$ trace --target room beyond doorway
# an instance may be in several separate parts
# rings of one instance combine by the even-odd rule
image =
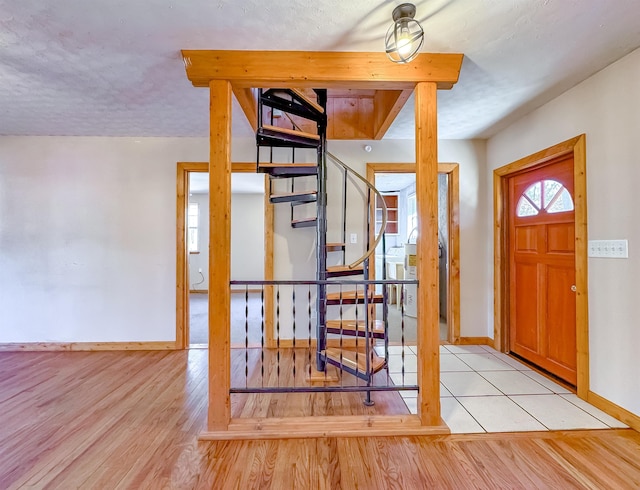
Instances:
[[[381,245],[377,248],[374,269],[375,279],[382,279],[382,265],[384,257],[386,269],[386,277],[390,279],[407,279],[410,271],[406,266],[406,257],[415,245],[417,238],[417,222],[415,193],[415,164],[391,163],[368,163],[367,168],[367,179],[377,187],[383,194],[388,211],[387,233],[388,237],[383,250]],[[460,337],[459,310],[460,301],[459,268],[458,171],[458,164],[438,164],[439,178],[439,280],[440,340],[446,343],[457,343]],[[399,307],[407,314],[407,319],[410,324],[416,305],[411,303],[412,292],[404,289],[395,291],[390,300],[390,319],[393,320],[394,306]]]
[[[209,260],[209,223],[208,162],[179,162],[177,180],[177,254],[176,341],[178,348],[208,345],[209,317],[208,277],[211,271]],[[266,230],[271,228],[272,210],[264,198],[265,176],[255,173],[255,164],[233,163],[231,210],[233,217],[231,235],[231,268],[232,280],[256,280],[269,279],[272,272],[272,263],[269,259],[273,242]],[[194,322],[193,337],[190,326]],[[263,277],[257,277],[261,272]]]

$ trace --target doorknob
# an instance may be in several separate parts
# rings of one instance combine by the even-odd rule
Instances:
[[[572,285],[571,287],[571,291],[574,292],[578,291],[577,290],[577,289],[576,285]]]

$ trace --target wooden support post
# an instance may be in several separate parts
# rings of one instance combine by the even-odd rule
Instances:
[[[231,418],[230,405],[230,263],[231,249],[231,130],[232,90],[229,82],[213,80],[210,84],[210,148],[209,171],[210,200],[209,273],[209,389],[208,426],[209,431],[227,430]]]
[[[416,146],[416,201],[418,220],[417,263],[416,276],[420,284],[417,289],[418,347],[418,382],[420,388],[417,401],[418,412],[422,425],[433,426],[440,424],[439,354],[439,300],[438,277],[438,182],[437,133],[437,84],[432,82],[417,83],[415,90]]]

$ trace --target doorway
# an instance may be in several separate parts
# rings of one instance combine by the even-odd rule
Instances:
[[[585,135],[581,135],[495,170],[494,175],[494,213],[495,217],[494,240],[494,303],[495,307],[494,344],[496,349],[517,354],[574,385],[580,397],[586,398],[589,384],[588,375],[587,232]],[[565,368],[573,363],[573,375]],[[572,325],[560,328],[559,324]]]
[[[209,223],[208,162],[179,162],[177,177],[177,249],[176,348],[205,347],[209,344],[208,292],[209,262]],[[232,280],[268,280],[272,278],[273,270],[272,252],[273,244],[272,232],[273,210],[265,194],[266,176],[255,173],[255,163],[232,163],[232,185],[231,212],[236,219],[232,222],[231,237],[232,254],[231,259]],[[232,324],[234,302],[245,302],[245,294],[231,294]],[[253,292],[242,286],[233,286],[231,292],[247,293],[251,296]],[[265,322],[267,337],[270,338],[271,322]],[[270,290],[265,290],[265,302],[270,299]],[[256,271],[264,271],[262,277],[256,276]],[[246,249],[258,245],[259,251]],[[235,309],[244,311],[244,305]]]
[[[415,164],[379,163],[369,163],[367,167],[367,179],[382,191],[391,221],[387,221],[387,236],[384,246],[386,250],[382,250],[382,243],[378,247],[373,272],[375,279],[382,279],[382,257],[385,257],[388,279],[410,279],[405,273],[405,255],[416,242],[415,169]],[[444,343],[458,343],[460,338],[459,311],[460,284],[459,279],[459,241],[458,196],[459,183],[458,164],[438,164],[439,180],[439,295],[440,317],[440,341]],[[411,305],[412,292],[396,290],[391,299],[390,319],[393,312],[393,303],[399,308],[399,302],[404,301],[403,309],[406,321],[410,322],[415,316],[415,304]]]

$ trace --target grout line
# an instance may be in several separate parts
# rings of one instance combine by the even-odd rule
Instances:
[[[456,401],[471,417],[483,430],[486,434],[488,431],[473,415],[458,399],[458,397],[453,396]]]
[[[510,399],[510,400],[535,420],[537,421],[544,427],[549,431],[551,430],[550,428],[546,426],[543,422],[539,420],[509,396],[506,397]],[[532,395],[535,396],[549,396],[547,395]],[[526,395],[529,396],[533,396],[531,395]]]
[[[568,394],[561,394],[555,394],[567,402],[571,404],[577,408],[581,410],[588,415],[594,418],[605,425],[610,428],[615,428],[606,422],[602,420],[597,416],[590,413],[580,406],[572,402],[571,400],[567,399],[563,396],[561,395],[569,395]],[[621,421],[610,415],[608,416],[617,420],[622,423],[625,423]],[[581,400],[582,401],[586,403],[588,403],[588,402]],[[592,406],[594,405],[588,404]],[[597,407],[593,407],[596,408],[597,410]],[[609,414],[604,413],[607,415]]]

